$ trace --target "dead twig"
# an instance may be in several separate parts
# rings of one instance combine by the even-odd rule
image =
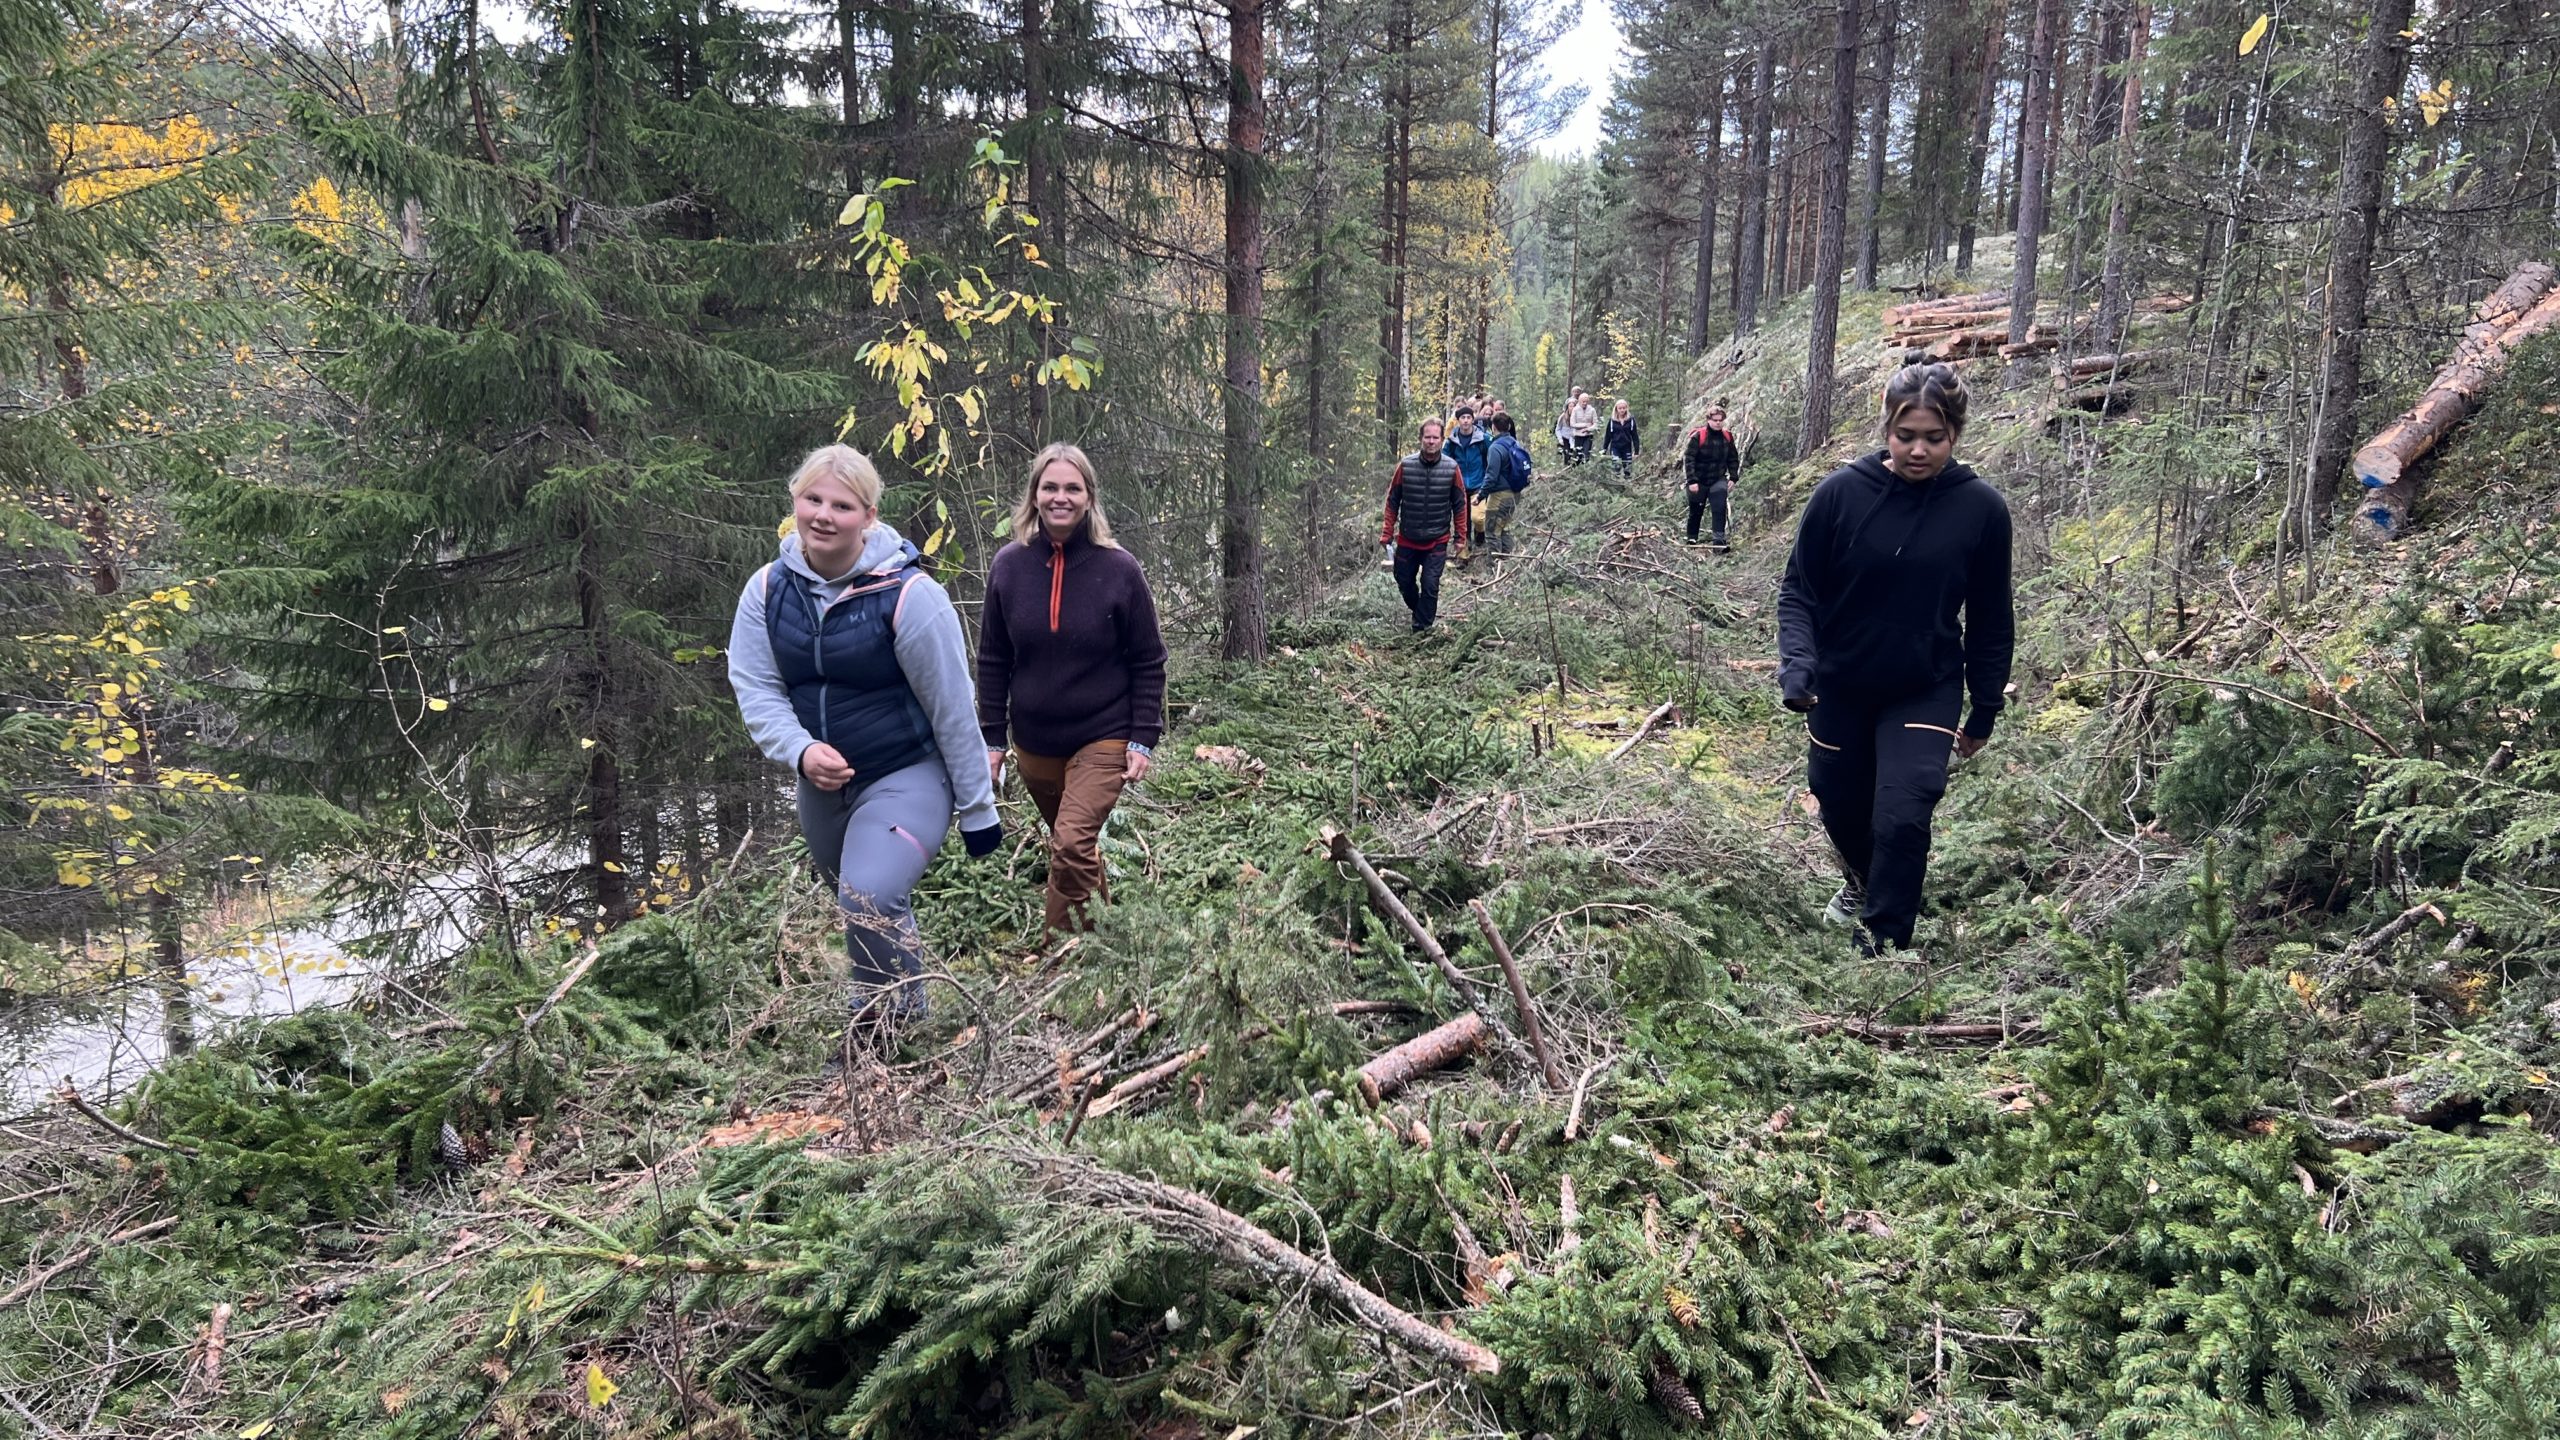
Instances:
[[[1607,763],[1616,763],[1644,740],[1658,722],[1675,712],[1676,701],[1667,699],[1644,719],[1634,734],[1613,749],[1606,757]]]
[[[1919,1043],[2034,1042],[2044,1038],[2040,1023],[2034,1020],[1990,1022],[1959,1022],[1909,1025],[1885,1023],[1853,1017],[1809,1016],[1797,1026],[1800,1033],[1815,1036],[1838,1033],[1856,1038],[1891,1043]]]
[[[139,1240],[175,1227],[183,1217],[172,1215],[114,1233],[99,1244],[85,1245],[53,1264],[30,1275],[0,1297],[0,1309],[6,1309],[36,1294],[54,1279],[93,1260],[105,1247]]]
[[[74,1086],[67,1079],[55,1095],[89,1122],[125,1141],[153,1150],[192,1158],[201,1153],[193,1147],[160,1140],[133,1130],[111,1119],[80,1095]]]
[[[1319,833],[1336,861],[1352,866],[1362,879],[1377,910],[1399,924],[1452,987],[1466,1007],[1480,1016],[1503,1049],[1516,1054],[1526,1052],[1519,1038],[1491,1012],[1474,982],[1457,966],[1431,932],[1395,894],[1375,867],[1345,833],[1327,824]]]
[[[1001,1150],[997,1154],[1029,1169],[1035,1184],[1054,1197],[1105,1209],[1252,1271],[1323,1296],[1338,1305],[1355,1323],[1397,1346],[1467,1374],[1498,1374],[1501,1361],[1490,1349],[1431,1324],[1379,1297],[1329,1259],[1307,1254],[1197,1192],[1113,1171],[1066,1156]]]
[[[1563,1085],[1561,1074],[1547,1046],[1540,1017],[1529,993],[1516,959],[1482,899],[1470,900],[1470,908],[1483,935],[1502,969],[1528,1040],[1549,1090],[1561,1090]]]

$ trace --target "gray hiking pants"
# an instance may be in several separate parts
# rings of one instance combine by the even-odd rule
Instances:
[[[795,798],[801,831],[819,871],[836,886],[853,986],[850,1004],[857,1015],[873,1012],[887,1002],[901,1015],[914,1016],[923,1010],[922,990],[904,983],[921,971],[921,942],[910,901],[911,892],[948,833],[954,811],[951,787],[943,761],[937,756],[874,779],[856,778],[840,790],[824,791],[801,777]]]

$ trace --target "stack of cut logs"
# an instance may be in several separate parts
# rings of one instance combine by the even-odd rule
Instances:
[[[2061,336],[2045,325],[2032,325],[2022,343],[2009,343],[2010,300],[2007,292],[1981,292],[1892,306],[1884,314],[1889,333],[1882,343],[1889,349],[1902,351],[1904,360],[1952,361],[1989,357],[2012,359],[2059,350]],[[2184,295],[2164,294],[2140,300],[2134,308],[2137,314],[2168,314],[2185,308],[2193,302]],[[2090,375],[2115,367],[2100,365]]]
[[[2367,493],[2358,507],[2356,531],[2368,539],[2388,539],[2401,532],[2416,494],[2414,464],[2478,405],[2481,393],[2504,367],[2515,347],[2536,334],[2560,328],[2560,278],[2550,264],[2534,261],[2523,263],[2477,307],[2453,353],[2417,402],[2355,451],[2351,467]]]

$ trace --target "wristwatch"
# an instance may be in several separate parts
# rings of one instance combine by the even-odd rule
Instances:
[[[1144,757],[1152,757],[1152,747],[1135,741],[1129,741],[1126,747],[1129,752]]]

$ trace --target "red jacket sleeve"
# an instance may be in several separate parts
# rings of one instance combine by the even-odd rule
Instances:
[[[1468,545],[1471,516],[1469,495],[1465,488],[1463,475],[1453,480],[1454,489],[1452,527],[1455,544],[1463,551]]]
[[[1400,504],[1400,490],[1403,479],[1401,462],[1399,461],[1392,474],[1386,497],[1384,521],[1380,543],[1385,544],[1394,540]]]

